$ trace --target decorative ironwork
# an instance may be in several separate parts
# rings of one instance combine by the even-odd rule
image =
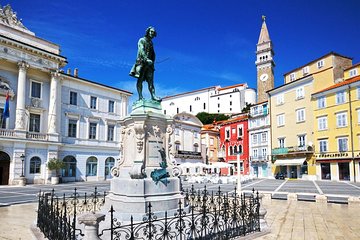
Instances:
[[[143,239],[189,239],[193,240],[198,239],[213,239],[217,240],[228,239],[239,236],[243,236],[250,233],[260,231],[259,209],[260,209],[259,195],[253,191],[251,195],[247,197],[243,194],[238,195],[235,190],[234,194],[222,193],[220,189],[216,192],[208,192],[206,188],[202,191],[196,191],[192,185],[191,190],[185,192],[185,196],[184,200],[178,202],[178,208],[175,214],[169,217],[166,211],[164,218],[158,218],[152,210],[152,206],[150,202],[147,207],[147,212],[142,222],[135,222],[132,216],[130,222],[124,223],[120,222],[114,215],[115,211],[111,205],[110,211],[111,221],[111,225],[109,229],[103,229],[100,235],[106,237],[106,239],[124,239],[128,240]]]
[[[101,206],[104,205],[106,193],[100,194],[95,186],[95,190],[89,197],[86,192],[82,197],[78,192],[76,188],[74,189],[74,193],[67,198],[65,194],[61,197],[56,196],[54,189],[50,192],[46,193],[40,191],[39,195],[37,225],[47,239],[61,240],[66,239],[72,240],[73,239],[77,239],[81,236],[84,236],[81,230],[77,228],[76,223],[77,215],[86,212],[94,212],[99,211]]]

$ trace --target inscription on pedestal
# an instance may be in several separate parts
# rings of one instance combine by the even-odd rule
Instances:
[[[158,166],[160,161],[161,161],[161,158],[159,150],[161,150],[163,146],[163,142],[161,141],[159,141],[149,140],[148,143],[149,148],[148,155],[149,164],[152,165]]]

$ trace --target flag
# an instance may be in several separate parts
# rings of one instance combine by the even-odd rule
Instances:
[[[3,112],[3,116],[2,116],[4,120],[10,116],[9,101],[9,95],[7,92],[5,104]]]

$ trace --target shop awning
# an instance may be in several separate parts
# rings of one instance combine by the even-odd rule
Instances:
[[[306,159],[307,158],[297,158],[293,159],[279,159],[275,161],[274,165],[277,166],[288,166],[303,165],[303,164]]]

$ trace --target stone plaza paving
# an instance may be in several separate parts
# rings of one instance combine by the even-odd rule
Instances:
[[[358,216],[360,212],[360,204],[347,204],[319,203],[303,201],[276,200],[267,198],[263,198],[263,205],[267,211],[266,220],[270,230],[268,234],[261,236],[255,239],[264,239],[268,240],[273,239],[307,239],[348,239],[360,239],[360,219]],[[0,239],[23,240],[35,239],[30,229],[31,225],[35,224],[37,206],[34,202],[30,204],[21,204],[4,207],[0,207]]]

